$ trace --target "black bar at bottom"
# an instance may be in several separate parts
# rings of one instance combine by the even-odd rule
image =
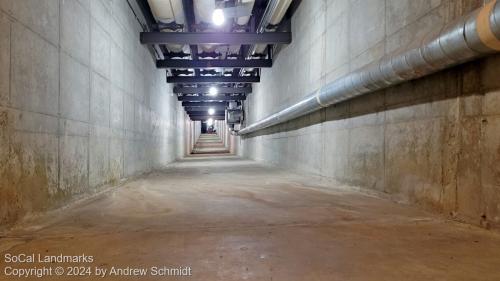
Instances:
[[[167,83],[256,83],[260,82],[260,76],[245,76],[241,77],[219,76],[168,76],[167,79]]]

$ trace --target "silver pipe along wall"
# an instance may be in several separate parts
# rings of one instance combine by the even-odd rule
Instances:
[[[410,49],[387,56],[356,71],[350,73],[326,85],[307,97],[285,109],[269,116],[240,130],[238,134],[243,135],[288,121],[323,108],[372,92],[386,88],[408,81],[423,77],[442,70],[500,51],[500,2],[495,0],[467,15],[458,19],[444,27],[438,34],[429,34],[418,47]]]

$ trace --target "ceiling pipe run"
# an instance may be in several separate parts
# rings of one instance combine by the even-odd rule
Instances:
[[[243,135],[291,120],[326,107],[372,92],[383,89],[408,81],[413,80],[480,57],[500,51],[500,2],[496,0],[449,24],[435,36],[430,36],[422,41],[419,47],[400,52],[383,58],[356,71],[350,73],[322,87],[311,95],[283,110],[269,116],[240,130],[238,134]]]
[[[207,86],[189,87],[185,87],[175,86],[173,90],[174,94],[204,94],[209,93],[214,89],[217,93],[218,94],[231,94],[244,93],[242,94],[250,93],[252,92],[252,88],[251,86],[239,87],[235,87],[213,86]]]
[[[270,0],[268,3],[260,21],[256,28],[256,32],[260,34],[266,32],[266,28],[270,26],[275,26],[281,22],[287,11],[292,1],[293,0]],[[254,54],[264,54],[268,45],[255,43],[256,44],[251,45],[245,55],[246,59],[251,59]],[[245,71],[245,68],[241,68],[238,75],[243,75]],[[253,70],[253,68],[250,68],[246,70]]]
[[[286,13],[286,12],[291,4],[292,0],[271,0],[268,5],[260,22],[257,28],[257,33],[264,33],[269,26],[277,26],[282,20]],[[264,53],[267,45],[259,44],[257,45],[253,45],[251,48],[250,54],[256,53],[260,54]]]
[[[158,28],[163,32],[180,32],[184,30],[185,18],[184,19],[183,6],[181,0],[147,0],[151,10],[158,24],[167,26],[164,28]],[[169,51],[177,53],[182,52],[184,48],[184,44],[169,44],[166,46]]]

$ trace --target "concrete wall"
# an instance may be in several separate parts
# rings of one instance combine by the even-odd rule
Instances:
[[[96,192],[102,185],[115,183],[121,179],[162,167],[177,157],[176,137],[178,129],[177,102],[165,80],[165,72],[156,70],[151,54],[139,42],[140,28],[125,0],[2,0],[0,4],[0,226],[9,225],[29,213],[47,210],[63,205],[77,196]]]
[[[201,134],[201,128],[202,122],[200,121],[190,121],[192,125],[192,141],[191,152],[199,138]]]
[[[189,132],[188,128],[189,124],[188,122],[188,118],[184,110],[177,110],[177,124],[178,126],[176,131],[177,135],[177,159],[181,159],[186,155],[188,150],[189,150],[190,145],[189,140]]]
[[[227,147],[229,150],[230,148],[229,135],[229,129],[225,121],[226,120],[215,120],[214,122],[216,130],[217,135],[218,135],[225,147]]]
[[[184,144],[183,155],[179,158],[184,158],[185,156],[189,156],[192,152],[197,141],[201,133],[201,121],[191,121],[191,120],[184,110],[182,110],[182,114],[184,122],[183,140]]]
[[[309,115],[256,133],[243,139],[242,155],[258,160],[322,176],[345,183],[389,194],[396,200],[413,203],[486,227],[500,225],[500,79],[500,56],[495,56],[334,106]],[[327,83],[345,74],[421,39],[430,32],[482,5],[483,1],[467,0],[316,0],[303,2],[292,19],[293,43],[280,50],[272,69],[263,69],[261,84],[254,84],[254,92],[246,103],[247,125],[290,105]]]
[[[242,155],[243,153],[243,152],[240,147],[241,139],[241,137],[235,135],[231,135],[229,131],[228,132],[228,136],[227,136],[230,152],[231,154],[238,155]]]
[[[220,137],[223,142],[224,146],[227,147],[230,153],[236,155],[240,154],[239,151],[239,147],[240,137],[235,135],[232,135],[227,124],[226,124],[225,120],[216,120],[215,124],[217,131],[218,136]]]

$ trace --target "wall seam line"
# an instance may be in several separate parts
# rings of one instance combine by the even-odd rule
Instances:
[[[89,101],[88,114],[89,129],[87,137],[87,168],[86,166],[87,172],[87,188],[90,189],[90,155],[91,143],[90,141],[93,128],[93,125],[91,121],[91,107],[92,107],[91,103],[92,99],[91,99],[93,83],[92,74],[93,70],[92,59],[92,45],[91,43],[93,39],[92,33],[92,18],[91,16],[92,10],[91,6],[93,1],[89,1],[88,20],[89,18],[89,36],[88,45],[89,49],[88,53],[89,57],[89,70],[88,74],[89,78],[89,84],[88,97]]]
[[[12,52],[13,48],[12,47],[13,43],[12,36],[12,28],[13,28],[12,24],[13,22],[9,18],[6,19],[9,21],[9,86],[8,103],[6,104],[11,105],[12,103],[12,93],[11,95],[12,89],[12,70],[13,66],[12,61]]]
[[[61,115],[61,28],[62,20],[61,5],[63,5],[64,0],[58,2],[58,37],[59,41],[58,52],[58,102],[57,135],[57,140],[58,144],[57,149],[57,156],[58,160],[57,167],[58,165],[57,171],[58,175],[57,176],[57,184],[58,190],[61,190],[61,163],[62,157],[61,152],[62,140],[61,142],[62,131],[61,124],[62,120]]]

